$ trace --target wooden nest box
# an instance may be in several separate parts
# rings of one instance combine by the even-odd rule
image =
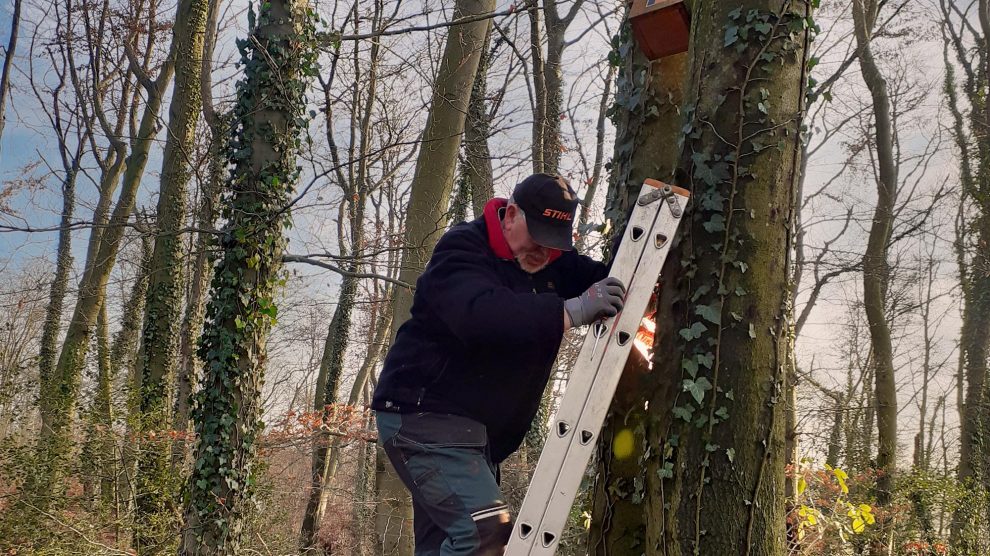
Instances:
[[[629,17],[636,41],[643,52],[651,60],[688,51],[690,28],[690,16],[683,0],[634,0],[629,13]]]

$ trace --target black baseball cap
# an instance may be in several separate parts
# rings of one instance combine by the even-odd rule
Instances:
[[[529,234],[535,242],[542,246],[569,252],[573,247],[572,227],[579,202],[576,194],[562,177],[541,173],[529,176],[517,185],[512,195],[514,202],[523,210]]]

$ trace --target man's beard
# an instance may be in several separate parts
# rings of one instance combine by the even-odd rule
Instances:
[[[530,274],[534,274],[545,268],[549,263],[550,260],[549,253],[545,254],[535,253],[529,253],[516,257],[516,260],[521,269]]]

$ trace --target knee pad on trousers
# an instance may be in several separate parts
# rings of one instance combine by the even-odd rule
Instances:
[[[501,556],[513,529],[513,523],[507,506],[501,506],[479,511],[472,514],[479,535],[480,543],[478,556]]]

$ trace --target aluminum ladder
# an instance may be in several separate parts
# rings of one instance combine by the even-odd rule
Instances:
[[[689,198],[686,190],[647,178],[641,190],[614,261],[610,275],[619,278],[627,287],[624,309],[616,316],[598,322],[590,327],[569,380],[508,543],[505,556],[553,555],[556,551],[563,529],[598,439],[599,434],[640,324]]]

